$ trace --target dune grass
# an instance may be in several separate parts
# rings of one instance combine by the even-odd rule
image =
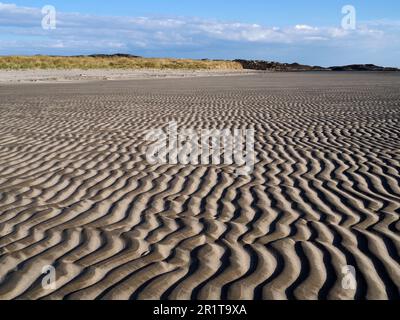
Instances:
[[[44,56],[0,56],[0,69],[14,70],[29,69],[82,69],[86,70],[91,69],[186,69],[205,70],[243,69],[239,63],[231,61],[203,60],[178,59],[160,58],[145,58],[123,57],[88,57],[84,56],[80,57]]]

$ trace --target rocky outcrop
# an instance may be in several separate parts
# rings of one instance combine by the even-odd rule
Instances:
[[[246,60],[238,59],[233,61],[240,63],[244,69],[258,70],[271,71],[292,72],[301,71],[400,71],[400,69],[394,68],[384,67],[378,66],[371,64],[359,64],[343,66],[337,66],[326,68],[318,66],[314,66],[304,65],[296,63],[288,64],[290,63],[282,63],[269,61],[257,60]]]
[[[385,67],[377,66],[373,64],[353,64],[355,65],[340,66],[336,66],[329,68],[333,71],[400,71],[400,69],[388,67]]]
[[[243,60],[239,59],[233,61],[240,63],[244,69],[260,70],[271,71],[283,71],[287,72],[294,71],[322,71],[328,69],[321,67],[317,66],[313,66],[303,65],[296,63],[288,64],[290,63],[282,63],[269,61],[257,60]]]
[[[139,56],[128,54],[124,54],[118,53],[116,54],[93,54],[88,56],[90,57],[94,57],[111,58],[116,57],[133,58],[142,58]]]

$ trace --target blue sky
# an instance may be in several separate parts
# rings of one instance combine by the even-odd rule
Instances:
[[[400,0],[350,0],[346,1],[288,0],[273,1],[259,0],[232,0],[228,2],[220,0],[163,0],[131,1],[125,0],[103,1],[15,0],[0,2],[0,54],[62,54],[67,55],[78,54],[123,52],[147,56],[194,58],[220,58],[229,59],[240,58],[274,60],[285,62],[297,62],[324,66],[355,63],[372,63],[389,66],[400,66]],[[57,28],[53,30],[42,30],[41,25],[43,5],[53,5],[57,11]],[[348,4],[355,6],[357,22],[355,30],[343,30],[341,23],[343,16],[341,8]]]

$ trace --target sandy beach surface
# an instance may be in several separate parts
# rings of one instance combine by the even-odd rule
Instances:
[[[118,69],[94,69],[84,70],[80,69],[62,70],[52,69],[44,70],[38,69],[36,70],[0,70],[0,84],[13,83],[44,83],[67,82],[84,82],[100,80],[130,80],[137,79],[172,78],[181,78],[221,76],[246,75],[258,74],[263,72],[252,70],[173,70],[167,69],[163,70],[143,69],[132,70]]]
[[[395,73],[276,73],[210,77],[57,83],[31,83],[9,84],[16,72],[11,72],[7,84],[0,82],[0,299],[400,299],[400,75]],[[145,158],[147,129],[165,128],[169,121],[176,121],[179,128],[211,129],[244,127],[255,130],[256,167],[250,175],[236,176],[232,164],[213,165],[151,164]],[[43,287],[43,270],[47,265],[55,268],[55,287]],[[53,81],[58,76],[41,74],[42,81]],[[27,76],[23,82],[31,82],[35,76]]]

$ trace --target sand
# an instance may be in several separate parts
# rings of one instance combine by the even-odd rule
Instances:
[[[183,78],[219,76],[248,75],[258,74],[263,72],[252,70],[173,70],[139,69],[135,70],[115,69],[91,69],[87,70],[77,69],[66,70],[48,69],[43,70],[38,69],[36,70],[0,70],[0,84],[15,83],[44,83],[67,82],[83,82],[103,80],[122,80],[143,79],[166,78]]]
[[[68,83],[0,85],[0,299],[399,299],[400,277],[400,130],[400,74],[389,73],[275,73],[256,75]],[[209,128],[233,128],[238,126],[255,129],[257,162],[250,176],[235,176],[231,165],[189,165],[149,164],[144,157],[147,143],[144,138],[146,130],[164,126],[173,119],[180,127]],[[46,264],[55,267],[57,281],[55,288],[43,288],[43,268]],[[356,288],[347,285],[347,265],[355,267]]]

